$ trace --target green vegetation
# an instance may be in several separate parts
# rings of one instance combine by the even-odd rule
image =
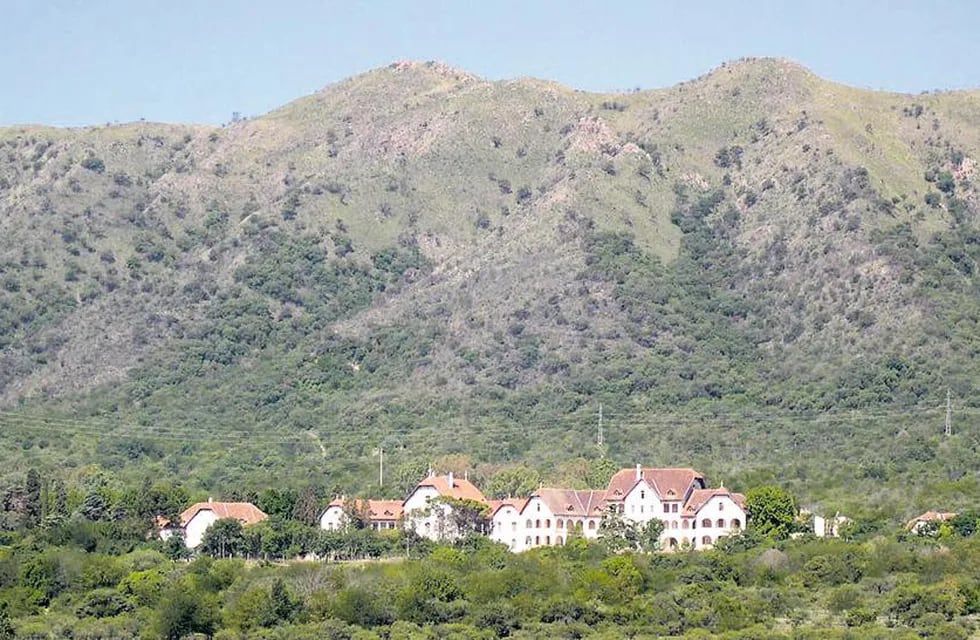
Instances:
[[[43,510],[25,515],[30,522],[83,510],[90,522],[76,535],[91,538],[129,486],[179,483],[184,496],[262,496],[272,486],[282,493],[266,505],[284,517],[330,494],[402,496],[429,466],[463,472],[499,497],[541,486],[602,487],[610,464],[690,465],[736,489],[779,485],[822,513],[843,512],[865,531],[884,530],[925,509],[977,510],[979,444],[980,200],[975,167],[980,154],[980,102],[975,92],[899,97],[840,87],[783,61],[750,59],[675,88],[620,96],[591,95],[533,81],[490,83],[437,64],[398,64],[342,83],[263,116],[218,129],[138,123],[71,131],[37,128],[0,130],[0,485],[6,505],[36,504],[37,482],[26,492],[28,470],[39,469]],[[270,550],[302,545],[291,533],[271,532]],[[943,436],[946,390],[953,396],[953,434]],[[385,449],[385,487],[375,488],[378,448]],[[594,446],[599,404],[604,408],[605,446]],[[5,533],[20,527],[20,508],[5,511]],[[628,546],[643,548],[643,532],[627,532]]]
[[[195,633],[221,638],[540,638],[686,637],[695,638],[968,638],[975,632],[980,596],[976,567],[980,559],[974,512],[971,533],[959,528],[915,537],[902,531],[859,536],[850,541],[806,538],[776,541],[752,529],[711,551],[647,554],[622,544],[611,513],[599,542],[571,539],[568,545],[516,555],[480,536],[463,538],[455,546],[433,545],[397,530],[378,533],[369,530],[321,531],[287,517],[244,529],[236,521],[218,522],[209,530],[204,552],[189,562],[166,557],[167,543],[146,540],[144,527],[126,525],[131,514],[97,528],[79,513],[7,534],[0,555],[0,637],[25,637],[146,638],[183,638]],[[275,533],[293,542],[273,551]],[[282,561],[312,553],[327,559]]]

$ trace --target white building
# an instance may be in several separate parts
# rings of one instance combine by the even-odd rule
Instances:
[[[561,545],[567,543],[569,537],[579,536],[588,539],[594,539],[598,537],[599,526],[606,508],[605,491],[599,490],[575,490],[548,488],[542,488],[535,492],[526,502],[517,521],[519,534],[515,551],[522,551],[540,546]]]
[[[378,531],[397,529],[403,513],[402,502],[397,500],[350,500],[340,497],[330,503],[319,519],[320,527],[325,530],[344,530],[349,526],[351,518],[348,514],[350,509],[354,509],[363,520],[365,526]]]
[[[422,480],[413,490],[402,504],[405,528],[415,531],[418,535],[433,540],[453,540],[461,535],[454,519],[452,507],[437,498],[450,498],[460,500],[469,500],[490,506],[480,490],[467,479],[456,478],[452,472],[439,477],[430,471],[429,476]]]
[[[490,500],[490,512],[491,526],[489,535],[492,540],[507,545],[511,552],[515,552],[524,548],[519,543],[524,534],[520,521],[521,513],[528,500],[524,498],[496,500]]]
[[[234,518],[246,526],[258,523],[267,518],[266,514],[250,503],[234,502],[216,502],[210,499],[206,502],[196,503],[183,512],[180,517],[180,528],[183,532],[185,545],[191,549],[198,547],[202,542],[205,531],[215,522],[220,519]],[[166,540],[174,534],[176,529],[170,522],[164,523],[160,522],[160,538]]]

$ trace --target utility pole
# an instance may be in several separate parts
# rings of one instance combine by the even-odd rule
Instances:
[[[944,434],[947,438],[952,435],[952,418],[951,395],[951,391],[948,387],[947,391],[946,406],[946,412]]]
[[[374,450],[371,454],[379,457],[379,486],[383,487],[383,475],[384,469],[383,465],[384,457],[384,453],[383,446],[380,446]]]
[[[597,442],[597,446],[601,448],[604,444],[603,429],[603,407],[601,401],[599,405],[598,419]]]

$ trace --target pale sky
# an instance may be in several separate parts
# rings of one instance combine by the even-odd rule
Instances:
[[[35,123],[73,126],[137,120],[212,123],[228,122],[233,111],[254,117],[341,79],[402,59],[439,60],[492,80],[528,76],[555,80],[575,88],[599,91],[662,87],[699,76],[723,62],[745,56],[775,56],[793,59],[825,78],[861,87],[913,93],[937,89],[980,88],[980,0],[793,0],[661,1],[377,0],[373,2],[296,0],[270,2],[215,0],[0,0],[0,125]]]

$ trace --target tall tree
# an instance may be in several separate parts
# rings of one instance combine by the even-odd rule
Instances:
[[[746,495],[746,505],[749,524],[756,532],[769,537],[780,539],[786,538],[793,531],[798,510],[795,499],[791,494],[780,488],[772,486],[762,486],[750,490]]]
[[[213,557],[233,557],[243,555],[245,551],[245,537],[243,527],[240,521],[234,518],[224,518],[216,521],[205,531],[201,545],[201,551]]]
[[[39,525],[41,521],[43,509],[41,492],[42,486],[40,475],[37,470],[32,468],[27,473],[25,485],[25,501],[24,505],[25,525],[29,528],[33,528]]]

